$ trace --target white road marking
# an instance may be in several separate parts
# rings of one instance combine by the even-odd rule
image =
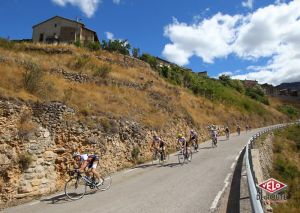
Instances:
[[[133,169],[131,169],[124,172],[123,174],[126,174],[131,172],[137,169],[135,168]]]
[[[224,181],[224,185],[221,191],[219,191],[211,205],[210,210],[212,210],[216,209],[218,203],[222,195],[228,186],[229,184],[229,180],[232,173],[228,173]]]
[[[28,206],[32,206],[37,204],[41,202],[39,201],[34,201],[36,202],[32,202],[28,204]]]
[[[237,161],[240,155],[241,154],[238,154],[235,159],[235,161]]]
[[[233,162],[231,166],[231,169],[233,169],[235,165],[235,162]]]

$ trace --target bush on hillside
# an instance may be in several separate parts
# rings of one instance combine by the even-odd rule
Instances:
[[[13,49],[15,47],[15,43],[8,40],[0,37],[0,47],[7,49]]]
[[[87,42],[89,43],[85,44],[85,46],[88,50],[92,51],[96,51],[101,49],[101,45],[100,42]]]
[[[285,104],[280,106],[279,105],[278,110],[287,115],[291,118],[295,118],[299,115],[299,111],[294,107],[290,105]]]
[[[21,170],[23,171],[29,168],[29,167],[33,160],[32,155],[28,153],[24,153],[20,155],[19,158],[19,165]]]
[[[27,63],[25,66],[25,71],[23,75],[23,83],[26,90],[31,93],[36,94],[39,90],[42,84],[43,73],[39,66],[33,63]]]
[[[104,40],[103,40],[101,45],[102,47],[102,49],[112,52],[116,52],[120,53],[124,55],[130,55],[130,52],[131,46],[128,42],[127,40],[109,40],[108,42]]]
[[[140,53],[140,49],[138,48],[133,48],[132,51],[132,56],[135,58],[139,58]]]
[[[147,53],[143,53],[140,57],[140,59],[148,63],[149,63],[149,64],[152,68],[156,70],[158,66],[158,65],[157,61],[155,57]]]
[[[106,78],[112,70],[112,67],[109,65],[103,65],[99,67],[94,71],[94,76],[98,76],[102,78]]]

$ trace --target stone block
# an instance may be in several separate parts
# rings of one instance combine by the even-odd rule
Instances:
[[[41,184],[41,180],[39,179],[35,179],[31,181],[31,185],[34,187],[35,186],[39,186]]]

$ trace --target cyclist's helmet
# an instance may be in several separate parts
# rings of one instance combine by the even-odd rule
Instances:
[[[194,130],[190,130],[190,133],[193,134],[195,133]]]
[[[182,134],[178,134],[177,137],[178,138],[182,138],[184,136]]]
[[[78,157],[76,156],[80,156],[80,153],[79,152],[75,152],[74,154],[73,152],[73,158]]]
[[[157,140],[158,138],[159,137],[155,134],[153,137],[154,140]]]

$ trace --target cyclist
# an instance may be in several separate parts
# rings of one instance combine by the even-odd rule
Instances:
[[[239,125],[237,125],[237,132],[239,136],[240,134],[241,129]]]
[[[226,126],[225,129],[226,138],[229,139],[230,131],[228,126]]]
[[[188,145],[187,140],[184,138],[182,134],[178,134],[178,141],[177,141],[179,145],[180,148],[183,148],[185,153],[187,153]]]
[[[189,142],[192,142],[192,144],[197,152],[198,148],[198,135],[194,130],[190,130],[190,137]]]
[[[165,146],[165,142],[160,138],[156,135],[155,136],[154,134],[152,143],[151,148],[154,149],[155,153],[155,156],[157,156],[157,152],[160,152],[162,154],[163,158],[164,161],[166,156],[165,149],[166,149]]]
[[[211,132],[212,141],[213,141],[215,146],[217,146],[217,140],[218,134],[217,129],[215,125],[212,125]]]
[[[77,152],[76,151],[73,155],[73,157],[76,162],[79,166],[79,172],[82,173],[86,172],[88,177],[90,178],[90,174],[94,174],[99,182],[95,183],[98,187],[99,186],[102,184],[102,180],[100,175],[96,170],[97,167],[99,162],[99,157],[93,154],[91,155],[85,154],[81,154]]]

